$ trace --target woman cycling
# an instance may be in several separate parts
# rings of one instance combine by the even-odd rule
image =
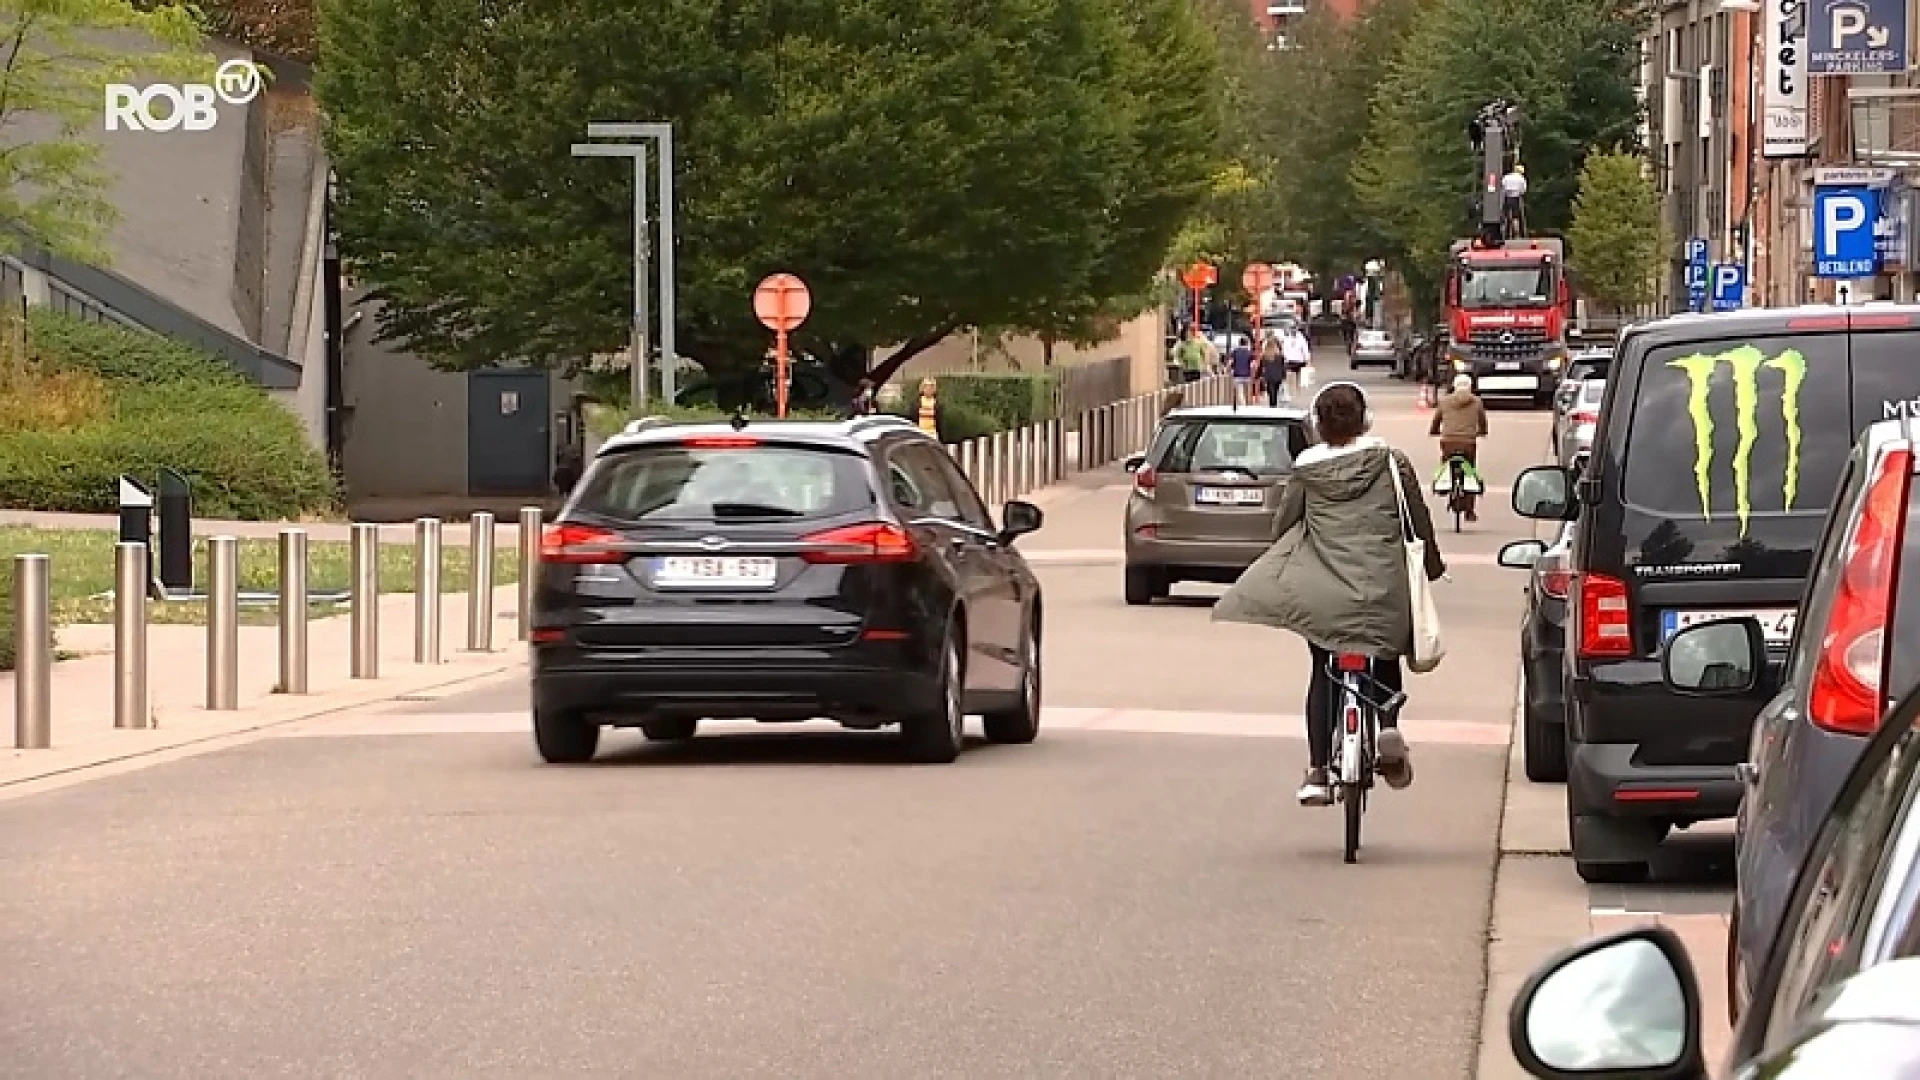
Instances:
[[[1418,476],[1407,455],[1368,433],[1373,419],[1363,391],[1351,382],[1334,382],[1315,394],[1311,415],[1320,441],[1297,456],[1278,510],[1278,541],[1234,583],[1214,609],[1213,619],[1286,629],[1307,639],[1313,663],[1305,710],[1310,765],[1296,796],[1302,805],[1323,806],[1332,802],[1327,770],[1332,748],[1336,706],[1329,666],[1336,654],[1364,654],[1374,659],[1369,675],[1383,687],[1396,692],[1402,687],[1401,657],[1411,652],[1413,628],[1410,583],[1407,579],[1400,491],[1406,494],[1406,518],[1425,545],[1425,573],[1432,580],[1446,573]],[[1394,716],[1384,716],[1377,751],[1379,772],[1390,786],[1402,789],[1413,781],[1409,750]],[[1389,470],[1399,473],[1398,489]]]

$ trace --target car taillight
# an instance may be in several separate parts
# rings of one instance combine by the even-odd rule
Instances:
[[[897,525],[886,522],[872,522],[836,528],[810,534],[802,538],[803,542],[824,546],[801,554],[806,562],[821,564],[843,564],[911,561],[918,556],[917,547],[910,534]]]
[[[1578,632],[1578,654],[1584,658],[1628,657],[1632,655],[1630,613],[1626,584],[1618,579],[1591,571],[1572,574],[1570,587],[1579,613]]]
[[[691,448],[745,448],[758,446],[762,443],[758,437],[741,435],[720,435],[686,438],[681,445]]]
[[[610,530],[589,526],[565,523],[547,526],[542,538],[541,557],[542,562],[571,565],[614,564],[625,562],[628,554],[614,547],[622,541],[620,535]]]
[[[1143,493],[1150,493],[1155,490],[1157,483],[1157,474],[1151,466],[1143,466],[1134,472],[1134,485],[1137,490]]]
[[[1883,709],[1884,637],[1896,584],[1914,452],[1902,449],[1888,452],[1880,460],[1865,497],[1862,513],[1844,550],[1844,564],[1821,641],[1819,658],[1809,689],[1809,712],[1814,725],[1833,732],[1870,735],[1877,727]]]
[[[1571,418],[1576,426],[1585,425],[1596,425],[1599,418],[1598,411],[1575,411]]]

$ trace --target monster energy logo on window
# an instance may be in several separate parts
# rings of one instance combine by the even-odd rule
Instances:
[[[1780,414],[1787,444],[1783,484],[1783,509],[1792,510],[1797,496],[1802,435],[1799,412],[1799,393],[1806,374],[1805,356],[1790,348],[1769,359],[1755,346],[1748,345],[1715,355],[1697,354],[1667,362],[1667,366],[1683,371],[1689,380],[1688,414],[1692,422],[1695,446],[1694,473],[1703,517],[1710,519],[1715,427],[1710,405],[1713,376],[1723,363],[1731,370],[1734,398],[1734,415],[1738,438],[1732,461],[1737,515],[1742,538],[1747,535],[1752,505],[1751,462],[1753,448],[1760,435],[1759,403],[1761,370],[1779,373]]]

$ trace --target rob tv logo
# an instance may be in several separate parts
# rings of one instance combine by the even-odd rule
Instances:
[[[262,92],[264,80],[260,69],[249,60],[233,59],[221,63],[211,84],[195,83],[181,85],[157,84],[142,87],[118,83],[105,85],[105,131],[128,131],[170,132],[183,128],[189,132],[209,131],[217,124],[217,104],[247,105]]]

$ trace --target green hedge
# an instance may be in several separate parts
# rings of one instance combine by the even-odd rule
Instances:
[[[0,567],[0,671],[10,671],[14,669],[16,653],[14,637],[14,622],[12,596],[12,567]]]
[[[324,456],[310,445],[297,418],[212,355],[160,336],[36,309],[29,319],[33,355],[49,370],[89,370],[107,382],[112,395],[111,414],[71,432],[13,431],[0,440],[0,506],[50,511],[111,512],[117,507],[117,479],[122,473],[155,484],[161,468],[171,468],[189,479],[197,517],[265,520],[301,517],[333,508],[338,493]]]
[[[938,376],[938,393],[944,403],[961,406],[990,418],[996,425],[993,430],[1012,429],[1050,419],[1054,392],[1054,379],[1048,375],[1019,373],[964,373]],[[908,396],[917,398],[917,387],[908,387]]]

